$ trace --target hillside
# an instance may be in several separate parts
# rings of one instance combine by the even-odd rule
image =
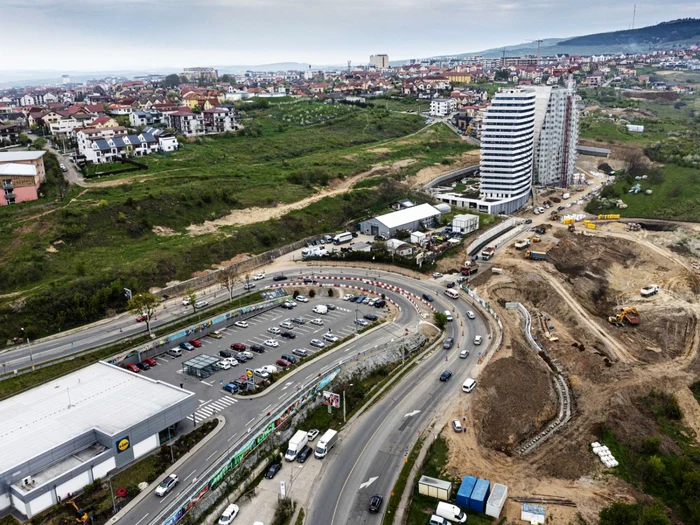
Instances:
[[[700,19],[683,19],[659,23],[661,24],[635,29],[595,34],[577,37],[558,42],[556,46],[606,46],[629,45],[650,45],[692,41],[700,42]]]

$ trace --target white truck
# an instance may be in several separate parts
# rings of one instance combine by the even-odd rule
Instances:
[[[524,239],[517,241],[514,245],[515,249],[520,250],[522,250],[529,246],[531,242],[529,238],[528,239]]]
[[[334,237],[333,238],[333,243],[337,245],[349,242],[351,241],[353,237],[351,232],[343,232],[345,233],[338,234]]]
[[[329,429],[322,435],[316,447],[314,455],[317,459],[321,459],[325,457],[330,450],[335,444],[337,440],[338,432],[334,430]]]
[[[315,246],[310,248],[306,248],[301,251],[302,258],[314,257],[327,256],[328,252],[324,246]]]
[[[640,295],[643,297],[650,297],[658,293],[659,291],[659,286],[655,284],[651,284],[644,287],[640,290]]]
[[[302,430],[298,430],[289,442],[287,451],[285,455],[285,461],[294,461],[299,453],[307,443],[308,439],[308,433]]]
[[[454,521],[458,523],[464,523],[467,521],[467,517],[465,513],[458,506],[445,502],[439,502],[435,514],[445,519]]]

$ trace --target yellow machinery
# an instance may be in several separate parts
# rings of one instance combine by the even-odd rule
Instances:
[[[562,220],[564,221],[561,222],[565,225],[573,224],[575,221],[576,220],[572,217]]]
[[[638,325],[640,322],[640,318],[636,307],[623,307],[617,315],[611,316],[608,317],[608,321],[613,324],[617,326],[623,326],[625,321],[631,325]]]
[[[597,226],[593,223],[588,223],[586,225],[588,229],[595,230]]]
[[[541,242],[541,238],[538,236],[534,236],[531,238],[531,242],[533,243],[537,243]]]
[[[75,502],[71,499],[65,502],[66,505],[71,506],[75,509],[76,515],[75,519],[76,523],[85,523],[88,519],[88,514],[81,509],[79,509]]]
[[[608,214],[606,215],[598,215],[597,218],[599,220],[615,220],[620,218],[620,214]]]

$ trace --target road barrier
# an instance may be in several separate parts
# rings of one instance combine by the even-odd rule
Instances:
[[[499,315],[490,306],[488,302],[483,299],[466,285],[460,285],[461,290],[466,293],[485,310],[490,314],[497,324],[499,329],[496,341],[492,346],[494,351],[499,349],[502,343],[503,333],[503,326]]]

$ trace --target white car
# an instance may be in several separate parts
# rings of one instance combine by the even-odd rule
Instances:
[[[246,351],[239,352],[242,354],[249,360],[250,360],[254,359],[255,355],[255,354],[250,351],[246,350]]]
[[[293,307],[297,307],[299,305],[293,300],[288,300],[287,302]]]
[[[277,327],[269,327],[267,330],[268,332],[276,335],[281,333],[281,330]]]
[[[377,299],[373,299],[375,298],[371,299],[370,299],[368,303],[367,302],[368,306],[374,306],[375,303]]]
[[[345,294],[343,298],[344,301],[348,301],[353,298],[354,298],[354,295],[352,294]]]
[[[206,301],[199,301],[195,303],[195,307],[197,308],[201,308],[207,306],[209,303]]]
[[[294,326],[291,322],[287,321],[282,321],[279,326],[286,329],[293,329],[294,327]]]
[[[241,328],[245,328],[249,327],[249,324],[245,321],[237,321],[233,324],[236,326]]]
[[[179,483],[179,479],[177,475],[173,473],[166,477],[158,486],[155,491],[156,496],[162,497],[166,495]]]
[[[365,327],[369,325],[369,322],[363,319],[357,319],[353,322],[357,325]]]
[[[475,319],[475,315],[473,311],[467,311],[466,314],[469,319]]]
[[[244,290],[250,290],[256,287],[255,283],[246,283],[244,286]]]
[[[473,343],[475,345],[480,345],[482,342],[482,336],[478,335],[476,336],[475,337]]]
[[[443,277],[443,274],[439,272],[434,272],[432,275],[433,278],[439,278]]]
[[[315,429],[312,429],[308,431],[307,436],[308,441],[311,442],[319,435],[319,430]]]
[[[265,274],[263,273],[258,273],[253,276],[253,280],[258,281],[256,280],[261,280],[265,278]]]
[[[452,427],[455,432],[459,433],[463,432],[463,428],[461,422],[458,420],[452,420]]]
[[[269,340],[265,340],[263,344],[266,346],[274,348],[277,348],[279,345],[278,341],[271,339],[267,339]]]
[[[217,365],[219,369],[226,370],[230,369],[232,365],[231,364],[227,359],[222,359],[224,360],[219,361]]]
[[[327,333],[323,335],[323,338],[327,341],[333,343],[337,342],[339,339],[339,337],[335,335],[330,333]]]
[[[305,303],[309,302],[309,299],[304,295],[297,295],[295,299],[297,301]]]
[[[469,356],[470,352],[468,351],[470,350],[464,349],[460,351],[459,356],[460,358],[465,359]]]
[[[270,374],[274,374],[278,372],[278,368],[276,366],[272,365],[266,365],[261,367],[258,369],[264,371]]]
[[[462,391],[468,393],[469,393],[475,388],[477,383],[474,379],[470,378],[466,379],[462,386]]]
[[[266,371],[263,367],[254,370],[254,374],[261,378],[265,379],[269,377],[270,373]]]
[[[319,348],[323,348],[325,347],[325,343],[322,341],[318,339],[313,339],[310,341],[310,345]]]
[[[191,299],[187,298],[183,300],[182,303],[183,306],[189,306],[191,301],[189,300]]]
[[[218,521],[218,525],[228,525],[235,519],[239,512],[239,507],[234,504],[230,504],[225,510]]]
[[[315,318],[310,320],[310,323],[315,325],[322,326],[324,323],[322,319],[319,318]]]

